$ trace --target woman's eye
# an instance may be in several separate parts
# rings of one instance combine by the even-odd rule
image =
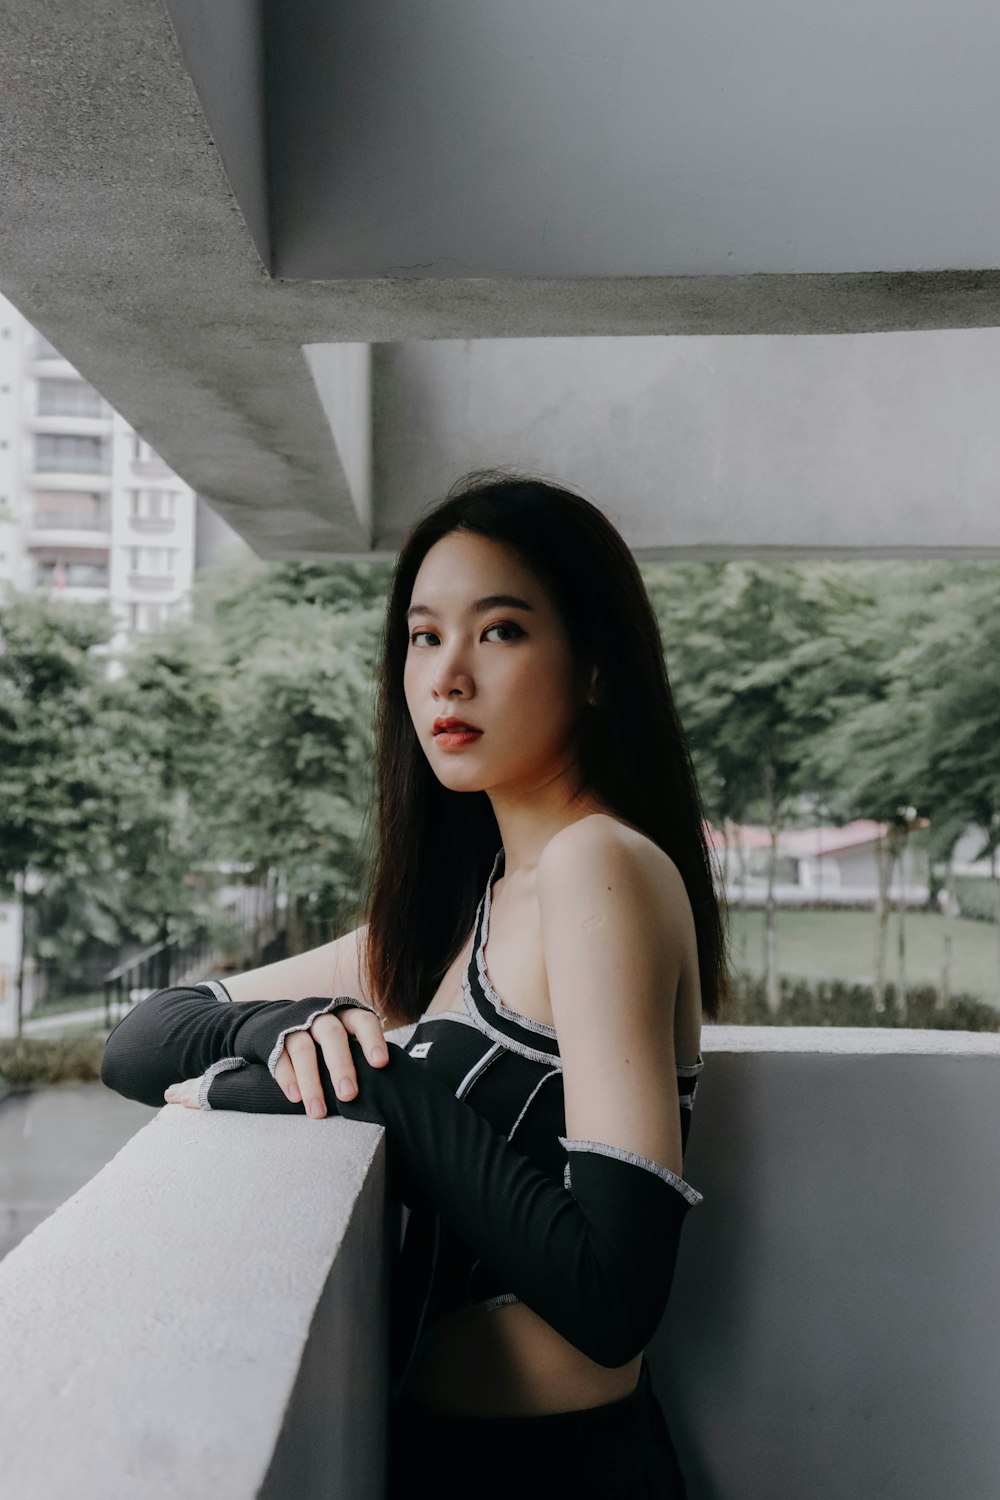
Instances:
[[[497,630],[511,632],[507,639],[516,639],[525,633],[519,625],[511,621],[497,622],[489,627],[483,632],[484,637]],[[434,632],[423,630],[412,632],[410,639],[411,643],[416,645],[419,637],[427,635],[434,636]]]
[[[519,636],[524,634],[520,627],[513,622],[499,622],[487,628],[484,635],[496,630],[508,631],[514,633],[508,638],[515,639]]]

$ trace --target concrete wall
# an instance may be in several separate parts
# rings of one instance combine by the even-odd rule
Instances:
[[[650,1359],[693,1500],[869,1500],[982,1500],[996,1492],[1000,1458],[996,1397],[1000,1368],[1000,1285],[996,1260],[1000,1231],[996,1144],[1000,1136],[1000,1037],[961,1033],[841,1028],[706,1028],[702,1075],[684,1174],[706,1199],[687,1219],[675,1286]]]
[[[995,503],[1000,469],[1000,431],[994,411],[1000,365],[1000,329],[842,336],[444,340],[377,346],[373,357],[375,486],[379,546],[398,545],[409,518],[468,468],[494,464],[524,467],[577,487],[607,513],[643,558],[843,556],[1000,555],[1000,510]]]
[[[938,0],[843,0],[836,6],[721,3],[667,6],[656,0],[617,0],[617,4],[539,4],[534,0],[340,0],[302,0],[294,7],[266,0],[269,157],[275,275],[311,278],[591,277],[857,271],[996,266],[998,222],[994,176],[1000,117],[996,72],[1000,11],[990,6],[949,7]]]
[[[995,1492],[1000,1456],[995,1394],[1000,1370],[1000,1216],[995,1152],[1000,1126],[1000,1036],[957,1032],[704,1026],[702,1076],[684,1176],[705,1198],[687,1219],[671,1302],[648,1356],[693,1500],[941,1500],[983,1500]],[[4,1489],[19,1500],[146,1500],[211,1494],[214,1500],[365,1500],[380,1493],[384,1445],[386,1252],[399,1226],[384,1219],[384,1141],[379,1128],[335,1118],[325,1121],[163,1108],[104,1169],[0,1262],[0,1438]]]

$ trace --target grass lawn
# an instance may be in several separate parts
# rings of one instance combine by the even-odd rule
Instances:
[[[833,979],[871,984],[874,979],[876,920],[872,911],[801,911],[778,908],[775,921],[777,956],[780,973],[790,978]],[[964,918],[954,920],[951,981],[952,993],[964,992],[1000,1008],[1000,941],[995,925]],[[940,984],[943,955],[944,917],[939,913],[907,910],[905,921],[907,985]],[[760,910],[739,911],[734,905],[731,911],[731,953],[734,966],[757,977],[764,973],[764,913]],[[894,910],[889,919],[886,958],[886,979],[895,983],[898,977],[898,915]]]

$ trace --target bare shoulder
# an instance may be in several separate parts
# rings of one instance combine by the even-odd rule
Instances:
[[[616,876],[634,891],[644,890],[667,910],[688,904],[684,881],[673,859],[643,832],[607,814],[593,813],[559,831],[546,843],[538,862],[538,876],[551,891],[564,888],[567,880],[574,889]]]
[[[673,858],[644,833],[604,813],[594,813],[559,831],[544,847],[537,866],[537,888],[543,928],[582,920],[596,925],[606,932],[608,922],[619,931],[622,941],[632,944],[656,934],[664,952],[687,973],[696,965],[697,941],[694,917],[684,880]]]

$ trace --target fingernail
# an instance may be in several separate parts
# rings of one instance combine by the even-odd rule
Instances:
[[[322,1116],[324,1111],[323,1103],[317,1099],[312,1099],[309,1104],[309,1112],[312,1117],[318,1118]]]
[[[379,1045],[374,1047],[371,1054],[371,1058],[374,1063],[383,1063],[387,1058],[387,1052],[384,1046]]]
[[[295,1102],[300,1099],[300,1093],[297,1084],[291,1083],[288,1088],[288,1096],[291,1101]]]
[[[347,1099],[353,1096],[355,1089],[353,1082],[346,1077],[341,1079],[337,1087],[337,1092],[339,1097]]]

